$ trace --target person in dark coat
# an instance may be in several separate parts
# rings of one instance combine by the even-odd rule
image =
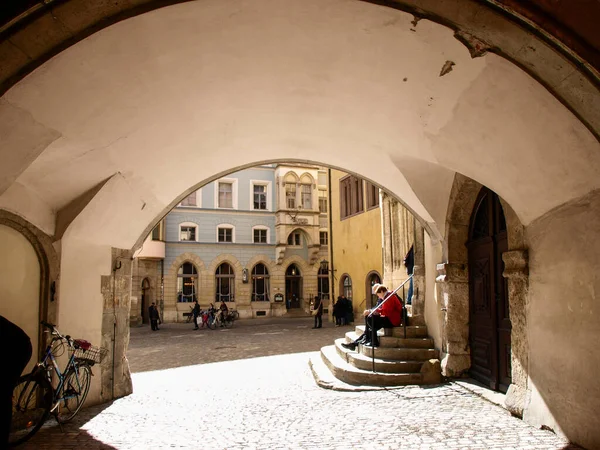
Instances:
[[[149,308],[149,317],[151,325],[151,330],[154,331],[159,330],[158,325],[159,321],[160,323],[160,318],[158,310],[156,307],[154,301]]]
[[[353,322],[354,322],[354,318],[353,305],[351,300],[347,298],[343,293],[342,295],[342,300],[344,307],[343,306],[344,315],[342,325],[348,325]]]
[[[12,398],[13,390],[32,355],[32,347],[30,338],[22,329],[4,317],[0,315],[0,341],[5,343],[2,359],[2,377],[0,377],[0,448],[6,448],[8,444],[12,414]]]
[[[314,298],[313,311],[317,311],[314,315],[315,319],[313,329],[320,328],[322,328],[322,322],[323,304],[319,296],[315,296]]]
[[[407,275],[413,275],[414,269],[414,246],[411,246],[404,259],[404,264],[406,268]],[[406,302],[407,306],[412,304],[413,288],[413,278],[411,278],[409,283],[409,287]]]
[[[194,324],[195,325],[194,330],[198,330],[199,329],[198,324],[198,318],[200,314],[200,307],[196,299],[195,298],[193,302],[194,304],[192,311],[193,318]]]
[[[345,322],[346,309],[346,305],[343,301],[341,296],[338,296],[336,302],[333,307],[333,315],[335,319],[335,326],[338,327],[343,324],[343,320]]]

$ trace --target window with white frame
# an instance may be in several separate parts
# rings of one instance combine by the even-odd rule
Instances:
[[[302,184],[301,187],[301,204],[303,209],[308,210],[312,209],[312,185],[308,184]]]
[[[252,209],[257,210],[268,210],[268,184],[263,184],[253,183],[252,188],[253,195],[252,202]]]
[[[295,246],[300,246],[302,245],[301,236],[301,232],[299,231],[293,231],[288,237],[288,245]]]
[[[269,231],[268,227],[262,226],[255,226],[252,230],[253,235],[252,240],[253,238],[253,243],[260,243],[264,244],[269,243]]]
[[[286,208],[291,209],[295,209],[296,207],[296,183],[292,183],[286,182],[285,185],[286,207]]]
[[[197,235],[198,225],[194,223],[182,223],[179,227],[179,241],[189,241],[193,242],[197,241]]]
[[[197,192],[195,191],[190,194],[185,198],[181,201],[180,206],[183,207],[197,207]]]
[[[328,244],[328,235],[327,231],[321,231],[319,232],[320,244],[322,246],[327,246]]]
[[[220,181],[218,184],[218,208],[233,208],[233,183],[231,182]]]
[[[328,211],[328,205],[327,192],[324,190],[319,190],[319,209],[320,213],[327,213]]]
[[[219,225],[217,228],[217,242],[222,243],[231,243],[235,242],[235,238],[234,233],[235,230],[233,226],[229,225]]]

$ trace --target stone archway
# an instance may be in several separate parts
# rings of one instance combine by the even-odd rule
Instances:
[[[33,258],[39,265],[35,270],[38,274],[37,287],[33,287],[31,294],[37,301],[37,310],[34,316],[30,316],[26,321],[34,323],[19,323],[19,319],[10,315],[6,311],[2,312],[8,319],[15,322],[28,332],[33,345],[34,351],[28,367],[36,362],[40,352],[46,343],[46,338],[39,326],[40,319],[53,323],[57,322],[57,284],[60,265],[58,258],[52,244],[50,237],[24,219],[5,210],[0,210],[0,227],[4,226],[7,232],[22,243],[30,245]],[[0,253],[10,256],[5,248]],[[16,261],[10,261],[9,265],[13,266]],[[2,302],[8,302],[7,298],[3,297]]]
[[[443,263],[438,265],[437,288],[443,301],[442,307],[444,311],[442,345],[442,371],[445,376],[460,376],[467,372],[471,365],[469,342],[469,293],[468,252],[465,244],[468,240],[471,215],[479,194],[483,186],[470,178],[456,173],[449,200],[446,224],[446,237],[443,244]],[[511,364],[512,382],[508,390],[506,404],[514,414],[521,415],[523,411],[527,382],[528,347],[526,329],[527,318],[526,311],[528,276],[528,255],[524,245],[524,229],[516,214],[506,202],[500,198],[506,221],[508,242],[508,251],[502,255],[505,266],[503,276],[508,279],[508,297],[512,327],[511,336],[512,346]]]

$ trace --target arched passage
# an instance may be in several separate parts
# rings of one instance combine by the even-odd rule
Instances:
[[[449,212],[453,182],[458,173],[489,187],[508,203],[537,248],[533,291],[557,307],[551,314],[536,315],[538,342],[553,342],[545,330],[553,329],[560,312],[583,322],[590,342],[596,340],[593,290],[579,290],[567,280],[576,279],[585,287],[594,286],[593,264],[579,264],[574,254],[566,250],[562,277],[544,278],[554,271],[552,248],[539,224],[552,228],[554,241],[578,246],[570,236],[585,203],[593,213],[600,184],[600,150],[591,124],[597,114],[595,86],[574,89],[582,74],[569,63],[545,66],[544,86],[507,60],[490,52],[475,59],[453,36],[453,30],[402,12],[363,2],[330,1],[276,2],[261,0],[241,5],[232,15],[232,3],[209,1],[174,5],[118,23],[67,49],[6,91],[0,102],[3,165],[0,169],[0,206],[19,215],[54,237],[61,251],[61,319],[71,324],[71,329],[111,343],[101,317],[126,309],[130,287],[123,282],[129,249],[177,202],[196,187],[238,168],[270,161],[316,162],[359,174],[402,200],[450,255],[458,232],[444,233],[448,213],[463,221],[472,208]],[[539,391],[531,400],[545,421],[555,407],[571,435],[579,436],[589,407],[575,420]],[[587,308],[568,308],[552,295],[566,286],[577,290]],[[560,379],[541,358],[530,365],[550,392]],[[584,106],[575,114],[563,106],[546,88],[565,89]],[[469,362],[461,331],[443,343],[448,353]],[[572,398],[585,400],[585,376],[569,372]],[[511,43],[521,51],[536,38],[527,35]],[[596,229],[592,225],[582,230],[592,243],[598,242]],[[456,271],[460,280],[464,249],[457,249]],[[79,324],[76,318],[86,312],[94,323]],[[117,371],[127,373],[123,359],[117,357]],[[594,254],[594,243],[579,254]],[[538,298],[534,311],[547,306]],[[522,364],[528,354],[515,357]],[[595,359],[590,372],[600,365]]]

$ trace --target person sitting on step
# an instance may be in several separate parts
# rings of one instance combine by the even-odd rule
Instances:
[[[387,328],[396,327],[401,325],[403,304],[401,299],[397,294],[389,292],[385,286],[381,284],[375,284],[372,289],[372,292],[377,295],[378,299],[377,305],[370,310],[365,310],[363,314],[365,318],[365,332],[357,339],[350,343],[344,343],[340,344],[346,349],[355,350],[358,344],[366,345],[376,347],[379,345],[377,337],[377,331],[382,328]],[[375,337],[375,342],[372,342],[373,333]],[[389,297],[388,299],[382,304],[383,300]]]

